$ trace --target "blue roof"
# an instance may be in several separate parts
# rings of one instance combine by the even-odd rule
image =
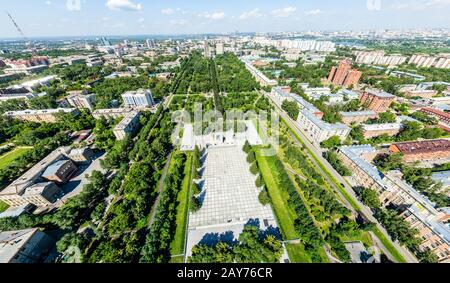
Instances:
[[[62,166],[67,162],[70,160],[61,160],[54,163],[48,167],[47,168],[42,175],[44,177],[53,176],[59,169]]]

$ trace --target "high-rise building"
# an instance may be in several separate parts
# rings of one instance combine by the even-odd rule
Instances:
[[[217,43],[216,46],[216,53],[217,55],[221,55],[224,54],[224,45],[221,41],[220,43]]]
[[[104,46],[111,46],[110,40],[109,42],[105,37],[101,37],[101,44]]]
[[[361,104],[366,106],[369,110],[372,110],[378,113],[386,112],[390,106],[395,100],[396,96],[393,95],[385,92],[381,92],[374,90],[367,90],[362,94],[360,98]]]
[[[90,110],[94,109],[93,108],[93,103],[95,99],[96,95],[97,94],[84,94],[81,92],[75,92],[67,97],[66,98],[67,102],[72,106],[79,109],[86,108]]]
[[[123,100],[126,107],[139,107],[137,108],[143,107],[141,108],[150,107],[156,104],[153,98],[152,94],[150,90],[142,89],[135,91],[130,91],[123,94],[122,95]]]
[[[152,39],[148,39],[146,40],[147,46],[150,50],[151,49],[156,47],[156,44],[154,40]]]
[[[334,67],[332,69],[329,76],[328,80],[334,84],[335,85],[342,85],[346,87],[358,84],[359,80],[363,73],[355,69],[352,69],[352,65],[350,61],[348,60],[342,60],[339,65],[338,68]]]

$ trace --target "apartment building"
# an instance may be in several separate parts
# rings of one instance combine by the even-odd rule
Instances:
[[[115,119],[122,118],[128,114],[134,111],[132,108],[113,108],[109,109],[103,109],[95,110],[92,114],[95,119],[99,119],[104,118],[108,120],[109,119]]]
[[[426,107],[427,108],[422,108],[420,111],[426,114],[434,117],[438,119],[438,121],[442,122],[446,124],[450,124],[450,114],[440,110],[434,108]]]
[[[375,65],[380,65],[393,67],[394,66],[400,65],[406,62],[408,57],[397,54],[386,56],[384,51],[357,51],[356,53],[355,51],[356,59],[356,63],[360,64]]]
[[[429,250],[433,252],[438,258],[440,262],[445,263],[450,262],[450,251],[449,247],[450,231],[449,227],[442,223],[450,217],[449,213],[446,209],[437,210],[429,200],[418,192],[411,186],[402,180],[401,172],[395,171],[388,172],[385,176],[377,168],[370,163],[376,155],[376,150],[371,146],[365,145],[363,146],[341,147],[338,154],[345,165],[350,169],[353,174],[354,179],[361,187],[374,189],[377,193],[383,206],[393,205],[402,211],[402,216],[411,224],[412,228],[418,229],[421,240],[419,247],[422,251]]]
[[[416,54],[412,56],[408,62],[408,64],[412,64],[417,66],[418,67],[427,68],[434,67],[438,68],[449,69],[450,67],[450,56],[430,56],[422,54]]]
[[[369,109],[378,113],[386,112],[389,108],[392,103],[396,101],[396,96],[393,95],[385,92],[381,92],[376,90],[370,89],[372,90],[367,90],[362,93],[360,97],[361,104],[364,105]]]
[[[420,209],[415,206],[411,206],[404,211],[402,215],[410,224],[412,229],[418,229],[420,241],[419,248],[422,251],[432,251],[437,257],[439,263],[450,263],[450,228],[444,224],[427,217],[422,214]]]
[[[437,163],[448,160],[450,157],[450,141],[443,139],[439,139],[435,140],[431,140],[412,142],[408,142],[398,143],[392,144],[389,148],[390,153],[402,153],[404,162],[408,163],[421,162],[433,162]]]
[[[79,115],[79,111],[74,108],[60,108],[56,109],[36,110],[11,111],[7,112],[3,115],[12,119],[16,119],[25,121],[41,123],[41,122],[52,123],[57,123],[58,115],[65,114],[71,114],[75,116]]]
[[[152,95],[151,91],[147,89],[140,89],[136,91],[129,91],[122,94],[122,96],[124,103],[125,107],[142,108],[146,108],[155,105],[155,102]]]
[[[84,109],[82,108],[88,109],[92,111],[94,107],[93,103],[94,103],[96,96],[96,94],[88,94],[84,93],[81,91],[77,91],[75,92],[71,92],[69,96],[66,99],[69,105],[78,109]]]
[[[403,124],[399,123],[385,123],[383,124],[366,124],[362,126],[363,134],[364,132],[364,137],[367,139],[380,136],[383,135],[393,136],[398,134],[402,129],[403,128]]]
[[[402,92],[404,96],[411,98],[412,97],[416,97],[425,98],[425,99],[434,97],[438,92],[434,90],[410,90]]]
[[[328,81],[329,81],[335,85],[341,85],[347,87],[351,86],[352,85],[357,85],[363,73],[355,69],[352,69],[352,65],[350,61],[348,60],[344,60],[342,61],[341,61],[338,67],[332,67],[332,69],[329,75]]]
[[[140,112],[135,111],[128,114],[124,117],[124,118],[113,130],[114,135],[116,136],[117,140],[123,140],[128,135],[133,134],[136,130],[138,128],[141,114]]]
[[[334,124],[330,124],[323,121],[319,118],[312,112],[306,109],[301,109],[298,116],[297,123],[305,132],[305,134],[311,138],[311,140],[319,144],[324,141],[334,136],[337,136],[344,140],[346,139],[351,130],[348,126],[340,123]]]
[[[340,112],[344,124],[348,125],[355,124],[360,124],[372,119],[377,119],[379,116],[377,112],[370,110],[366,111],[362,111],[348,112]]]

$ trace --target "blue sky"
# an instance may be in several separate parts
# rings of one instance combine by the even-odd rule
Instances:
[[[55,36],[159,34],[210,33],[230,32],[237,31],[244,32],[322,30],[396,28],[450,28],[450,0],[105,0],[3,0],[1,10],[9,10],[28,37],[39,36]],[[0,37],[18,37],[18,33],[4,12],[0,10]]]

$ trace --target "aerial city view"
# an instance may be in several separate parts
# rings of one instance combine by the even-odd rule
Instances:
[[[0,263],[142,263],[204,264],[319,263],[450,263],[450,19],[450,0],[348,0],[340,1],[282,0],[278,1],[134,0],[19,0],[2,1],[0,15]]]

